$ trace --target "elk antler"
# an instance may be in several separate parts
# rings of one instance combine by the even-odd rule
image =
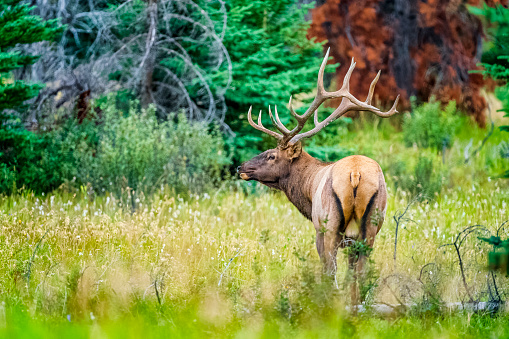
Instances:
[[[273,123],[282,134],[277,133],[267,129],[261,124],[261,110],[258,120],[258,125],[254,123],[251,117],[251,108],[249,109],[248,116],[249,123],[255,128],[272,136],[279,140],[279,145],[295,144],[300,140],[311,136],[317,133],[330,123],[350,111],[368,111],[376,115],[384,118],[389,117],[397,113],[396,107],[400,96],[398,95],[391,109],[387,112],[383,112],[378,108],[371,105],[371,103],[375,87],[380,75],[380,71],[371,83],[367,98],[363,102],[354,97],[349,91],[349,81],[356,64],[353,58],[350,66],[344,79],[342,87],[338,91],[332,92],[327,92],[324,88],[323,81],[323,77],[329,54],[330,48],[329,48],[323,60],[319,70],[317,84],[317,94],[310,106],[304,114],[300,115],[293,110],[292,103],[292,97],[290,97],[289,106],[290,113],[296,119],[298,123],[296,127],[290,130],[283,125],[280,120],[277,111],[275,107],[275,118],[269,106],[269,114]],[[318,121],[317,109],[327,100],[334,98],[342,98],[340,105],[335,109],[333,113],[321,122]],[[314,113],[314,128],[306,132],[299,134],[307,121]]]
[[[274,137],[279,140],[283,139],[283,135],[280,134],[272,131],[264,127],[261,120],[262,113],[261,109],[258,118],[258,124],[255,123],[252,118],[252,105],[249,109],[248,114],[248,120],[251,126],[258,130],[259,130]]]

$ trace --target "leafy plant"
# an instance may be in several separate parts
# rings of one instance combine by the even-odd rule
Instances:
[[[406,115],[403,125],[403,134],[404,140],[407,146],[411,146],[415,143],[418,147],[435,149],[439,151],[452,146],[455,134],[459,124],[459,117],[457,114],[456,102],[452,101],[442,110],[441,103],[434,100],[414,108],[411,115]]]
[[[126,190],[142,191],[148,193],[166,185],[177,193],[190,191],[197,192],[214,186],[221,175],[225,165],[229,163],[229,156],[225,153],[222,139],[215,129],[211,133],[205,124],[188,122],[183,114],[164,122],[157,122],[155,107],[140,110],[138,102],[132,102],[126,115],[116,107],[112,95],[105,104],[101,105],[102,115],[102,122],[96,135],[90,134],[90,138],[84,137],[78,133],[69,135],[66,143],[72,148],[76,164],[75,176],[80,183],[90,183],[95,192],[112,192],[119,195]]]
[[[19,44],[29,44],[42,41],[54,39],[62,30],[56,20],[44,21],[38,16],[30,15],[30,11],[34,9],[27,4],[10,0],[0,0],[0,112],[5,114],[4,110],[9,109],[16,109],[22,107],[25,101],[37,95],[38,92],[42,86],[37,84],[28,84],[23,81],[17,80],[13,77],[12,71],[34,63],[40,57],[32,55],[28,55],[12,50]],[[5,122],[6,116],[4,115],[0,115],[0,122]]]
[[[413,169],[409,169],[407,163],[401,161],[395,162],[393,166],[390,168],[390,172],[393,178],[395,187],[410,193],[414,197],[421,195],[422,199],[433,199],[436,193],[440,193],[442,186],[442,179],[440,175],[436,173],[434,167],[432,159],[425,156],[420,156],[418,159],[416,164]]]

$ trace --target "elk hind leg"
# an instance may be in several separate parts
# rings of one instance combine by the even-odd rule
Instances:
[[[355,256],[355,271],[354,276],[358,292],[361,286],[364,286],[367,282],[367,278],[366,263],[369,255],[373,248],[376,235],[381,227],[384,219],[383,211],[379,207],[385,206],[381,196],[380,197],[377,191],[370,199],[362,216],[360,222],[360,232],[358,242],[355,246],[355,253],[351,253]],[[359,293],[359,301],[362,296]]]

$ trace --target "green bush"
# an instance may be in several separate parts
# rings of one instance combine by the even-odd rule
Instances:
[[[85,127],[77,128],[78,133],[69,133],[64,142],[73,153],[76,166],[74,174],[78,183],[89,184],[95,193],[110,192],[118,195],[128,189],[150,193],[164,186],[168,186],[176,193],[191,191],[195,192],[205,190],[214,186],[229,162],[229,156],[225,153],[223,140],[217,131],[210,132],[207,125],[188,122],[183,114],[164,122],[157,122],[156,112],[153,107],[141,111],[136,102],[131,103],[127,114],[116,108],[113,96],[100,106],[102,113],[102,120],[95,130]]]
[[[433,160],[421,155],[413,168],[409,169],[407,163],[402,161],[397,161],[390,169],[390,173],[394,181],[395,187],[410,193],[414,197],[420,195],[422,199],[433,199],[436,193],[440,193],[442,186],[442,179],[439,173],[436,173],[434,167]]]
[[[457,112],[456,103],[452,101],[442,110],[440,102],[433,100],[414,108],[412,114],[405,116],[403,127],[403,132],[404,140],[407,146],[411,146],[415,144],[419,147],[424,148],[431,148],[440,151],[445,147],[449,148],[453,145],[453,140],[460,122],[460,118]]]
[[[10,194],[21,188],[29,189],[39,194],[57,188],[63,181],[64,171],[69,163],[69,160],[66,153],[62,153],[57,149],[51,134],[36,134],[26,130],[19,126],[19,123],[7,123],[0,130],[0,193]]]

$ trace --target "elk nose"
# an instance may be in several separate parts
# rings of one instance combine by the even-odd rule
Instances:
[[[241,166],[238,166],[237,169],[237,173],[239,173]]]

